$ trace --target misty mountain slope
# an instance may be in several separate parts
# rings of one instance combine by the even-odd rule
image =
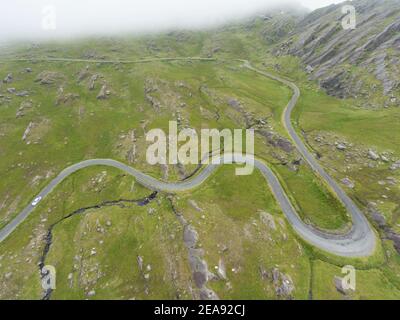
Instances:
[[[344,30],[340,22],[344,16],[341,11],[343,4],[333,5],[310,12],[302,7],[283,5],[278,9],[268,10],[261,14],[249,18],[229,22],[219,27],[201,30],[177,30],[165,33],[148,34],[132,37],[127,35],[116,38],[110,37],[102,37],[95,39],[83,39],[66,46],[55,41],[45,44],[35,44],[28,48],[24,46],[19,50],[2,48],[0,54],[6,56],[11,55],[26,58],[41,56],[54,57],[74,57],[94,59],[134,59],[146,57],[197,56],[231,59],[248,59],[256,62],[271,58],[271,52],[279,57],[289,55],[296,56],[303,62],[304,68],[310,75],[310,79],[318,81],[321,87],[330,95],[341,98],[357,98],[360,106],[371,107],[396,106],[400,105],[399,67],[400,61],[400,0],[357,0],[348,3],[355,6],[357,23],[356,30]],[[105,47],[100,54],[96,52],[96,45],[100,40]]]
[[[376,74],[376,55],[384,51],[384,75],[396,82],[397,61],[387,62],[397,57],[396,22],[398,13],[391,4],[397,1],[356,1],[365,5],[365,21],[354,31],[343,31],[340,26],[340,6],[333,6],[310,13],[298,8],[287,8],[228,23],[216,28],[200,30],[177,30],[153,34],[108,36],[102,35],[67,41],[20,42],[0,50],[0,228],[12,219],[59,172],[71,164],[91,158],[116,159],[163,181],[181,181],[192,175],[197,166],[188,164],[149,165],[145,154],[150,144],[145,135],[152,129],[162,129],[168,134],[168,121],[175,120],[179,129],[255,129],[255,153],[272,167],[303,221],[323,230],[344,230],[350,226],[350,218],[341,204],[294,149],[282,121],[282,112],[293,94],[290,88],[245,68],[238,59],[249,59],[253,65],[292,79],[302,91],[292,115],[293,125],[320,163],[363,211],[379,235],[380,241],[375,254],[367,259],[342,259],[314,249],[294,234],[262,175],[257,170],[250,176],[235,177],[234,167],[223,167],[198,189],[177,195],[159,193],[146,204],[141,200],[153,194],[132,177],[106,167],[87,168],[65,179],[0,246],[0,299],[43,299],[39,271],[41,262],[57,267],[57,289],[48,296],[52,299],[200,299],[208,292],[225,299],[400,299],[400,151],[399,108],[358,108],[370,97],[373,105],[383,106],[397,90],[393,89],[384,97],[384,84]],[[357,271],[357,290],[344,293],[333,279],[341,275],[341,265],[354,265]],[[139,63],[120,63],[146,57],[217,57],[215,61],[182,60]],[[336,95],[339,82],[346,94],[357,95],[358,99],[339,99],[328,95],[307,79],[307,64],[314,67],[309,76],[322,84],[329,93]],[[346,77],[326,83],[322,82],[341,69]],[[356,49],[348,49],[342,41],[353,44]],[[359,88],[351,85],[359,80],[362,84]],[[61,62],[45,58],[65,58]],[[373,10],[378,16],[368,18]],[[20,62],[9,58],[26,58]]]
[[[312,12],[299,22],[289,37],[279,45],[275,52],[278,56],[288,54],[300,57],[306,66],[311,78],[318,80],[321,86],[330,94],[339,98],[354,97],[363,97],[369,99],[383,94],[386,98],[382,102],[386,105],[399,104],[399,97],[400,28],[400,1],[394,0],[377,1],[373,0],[359,0],[349,3],[355,6],[357,25],[355,30],[344,30],[341,25],[343,15],[341,11],[343,4],[330,6]]]

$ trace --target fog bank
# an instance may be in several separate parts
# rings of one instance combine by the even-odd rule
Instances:
[[[302,5],[312,9],[330,4],[341,0],[299,0],[295,1],[287,0],[82,0],[78,1],[64,0],[13,0],[7,2],[3,0],[0,6],[1,17],[0,22],[0,40],[71,37],[98,34],[116,34],[128,32],[142,32],[161,31],[173,28],[202,28],[224,23],[232,19],[243,18],[283,3],[294,3],[298,8]]]

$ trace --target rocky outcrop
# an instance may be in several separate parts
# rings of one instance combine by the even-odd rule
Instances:
[[[356,28],[345,30],[341,24],[343,16],[341,9],[343,4],[333,5],[313,11],[298,23],[288,37],[281,42],[274,51],[278,55],[284,55],[288,54],[300,57],[310,78],[319,81],[321,87],[325,89],[328,94],[341,98],[353,97],[358,98],[363,97],[368,98],[375,93],[381,93],[388,97],[386,105],[398,104],[400,78],[397,66],[400,61],[400,2],[396,0],[377,1],[373,0],[356,0],[349,3],[355,7],[356,13]],[[380,86],[376,86],[370,76],[380,82]]]
[[[64,92],[64,88],[62,87],[60,87],[57,92],[57,96],[56,100],[55,105],[58,106],[62,104],[64,105],[69,104],[78,99],[79,99],[79,95],[74,93],[68,93]]]
[[[36,77],[35,81],[42,85],[51,85],[55,83],[59,80],[63,78],[63,75],[57,72],[49,71],[43,71]]]
[[[270,214],[262,211],[261,213],[260,211],[260,217],[261,221],[270,229],[275,230],[278,228],[276,226],[274,217]]]
[[[107,99],[107,98],[111,93],[111,92],[108,88],[107,84],[103,84],[97,96],[97,99],[102,100]]]
[[[18,109],[16,114],[16,118],[20,118],[24,116],[25,116],[26,111],[32,108],[32,105],[33,107],[32,101],[23,101]]]
[[[290,275],[286,274],[282,272],[276,267],[268,271],[261,267],[260,268],[260,272],[262,280],[269,280],[272,284],[274,288],[276,296],[280,299],[290,300],[294,298],[292,294],[295,288],[293,281]]]
[[[265,130],[259,130],[256,132],[264,137],[265,137],[267,142],[274,147],[280,148],[281,149],[285,152],[287,153],[291,153],[294,149],[294,148],[291,142],[287,139],[274,132]]]
[[[355,186],[354,182],[350,180],[350,179],[346,177],[347,178],[343,178],[341,181],[344,185],[351,189],[353,189]]]
[[[384,216],[376,207],[377,206],[373,203],[369,203],[367,209],[367,211],[372,220],[379,228],[382,232],[385,238],[393,241],[394,250],[395,249],[399,255],[400,253],[400,234],[394,231],[394,229],[388,225]]]
[[[22,141],[25,141],[30,133],[33,127],[34,127],[34,123],[32,122],[30,122],[24,132],[22,139]]]
[[[7,84],[12,82],[13,81],[13,77],[11,73],[9,73],[3,80],[3,82]]]
[[[194,282],[199,292],[199,298],[202,300],[218,300],[219,298],[217,294],[207,286],[208,281],[218,277],[209,271],[207,263],[204,258],[205,251],[199,247],[198,233],[194,228],[183,216],[176,208],[172,197],[169,197],[172,209],[178,220],[183,227],[183,241],[188,250],[189,262],[193,275]],[[226,277],[225,267],[221,261],[219,262],[224,270],[220,270],[221,274],[219,277],[224,280]]]
[[[400,169],[400,160],[397,161],[390,166],[390,170],[394,170],[392,171]]]
[[[97,80],[99,77],[99,75],[97,74],[93,75],[92,75],[89,80],[88,89],[90,90],[94,90],[95,86],[95,84]]]

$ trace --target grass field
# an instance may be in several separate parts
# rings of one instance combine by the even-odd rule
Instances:
[[[182,299],[199,298],[183,238],[184,229],[171,206],[171,202],[198,234],[198,245],[204,252],[204,259],[213,278],[206,283],[219,297],[228,299],[389,298],[398,298],[400,285],[398,280],[400,262],[391,242],[386,240],[371,261],[357,264],[358,290],[348,298],[339,294],[333,285],[333,277],[341,275],[340,266],[352,262],[312,250],[295,236],[261,175],[257,172],[245,177],[234,176],[234,167],[222,167],[198,190],[173,196],[160,194],[146,206],[125,202],[103,205],[107,201],[142,199],[151,193],[129,177],[113,169],[98,167],[83,170],[66,179],[0,247],[0,298],[42,298],[38,265],[46,243],[44,237],[52,225],[52,243],[44,261],[57,268],[57,288],[50,297],[54,299]],[[175,166],[149,166],[145,159],[145,132],[153,128],[167,129],[169,120],[177,120],[181,128],[245,128],[251,122],[263,120],[260,130],[273,132],[275,138],[289,139],[281,123],[282,112],[292,92],[280,84],[242,68],[238,62],[209,62],[155,62],[143,64],[124,64],[53,62],[9,62],[0,64],[0,75],[13,74],[13,83],[0,85],[0,228],[8,222],[57,174],[68,165],[89,158],[112,158],[129,164],[157,178],[172,181],[183,179],[181,170]],[[355,182],[355,189],[345,188],[364,210],[370,201],[376,203],[393,228],[398,228],[400,193],[399,184],[390,184],[388,178],[400,179],[399,173],[389,170],[389,163],[371,161],[366,155],[369,148],[399,158],[399,146],[394,141],[400,141],[398,126],[400,113],[398,109],[367,110],[354,105],[354,101],[338,100],[325,95],[308,81],[295,60],[281,60],[282,72],[299,83],[302,94],[292,119],[312,151],[321,154],[320,161],[338,181],[346,177]],[[67,43],[50,43],[34,48],[20,47],[16,56],[83,57],[93,46],[97,57],[109,59],[133,59],[149,56],[205,56],[217,45],[223,48],[214,55],[223,58],[251,58],[256,65],[267,67],[278,61],[266,55],[261,44],[241,30],[226,30],[211,36],[207,33],[188,33],[146,37],[139,39],[97,39]],[[304,163],[296,167],[290,165],[300,158],[296,151],[288,151],[257,133],[255,153],[269,163],[278,175],[303,220],[322,229],[336,230],[348,226],[349,218],[341,205]],[[44,71],[57,73],[52,84],[40,84],[36,79]],[[350,155],[336,150],[335,141],[346,141]],[[10,88],[29,91],[29,97],[20,97],[8,92]],[[288,294],[281,294],[283,278],[294,285]],[[106,99],[96,99],[104,83],[110,92]],[[226,269],[225,277],[219,276],[216,268],[222,259]],[[30,123],[35,124],[23,142],[22,137]],[[90,78],[97,75],[93,90],[89,90]],[[231,99],[239,102],[239,110],[228,103]],[[79,214],[67,217],[81,208],[90,208]],[[190,174],[195,167],[187,166],[184,174]],[[320,135],[324,136],[322,144],[314,140]],[[138,263],[139,255],[143,260],[142,271]],[[274,271],[279,275],[277,281],[272,280]],[[16,116],[22,106],[24,116]]]

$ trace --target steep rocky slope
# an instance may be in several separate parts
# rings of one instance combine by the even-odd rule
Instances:
[[[321,86],[330,94],[340,98],[353,97],[364,97],[371,101],[371,104],[378,101],[385,106],[399,105],[399,97],[400,81],[399,77],[400,53],[400,0],[357,0],[345,3],[355,6],[357,24],[355,29],[344,30],[341,24],[344,15],[341,9],[344,4],[332,5],[312,12],[299,21],[291,33],[279,45],[274,52],[278,55],[284,55],[288,54],[298,56],[304,62],[306,69],[310,74],[310,78],[318,80]],[[385,99],[380,101],[373,98],[384,95]]]

